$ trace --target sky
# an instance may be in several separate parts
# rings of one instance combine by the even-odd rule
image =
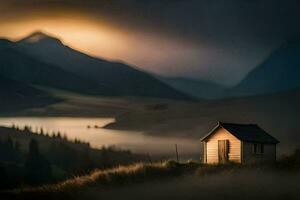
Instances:
[[[25,0],[0,0],[0,37],[7,37],[13,40],[19,39],[34,31],[39,30],[57,36],[66,44],[76,49],[95,56],[111,60],[120,60],[147,71],[163,75],[187,77],[214,81],[226,85],[235,85],[251,70],[261,63],[268,55],[285,41],[299,33],[300,29],[300,1],[296,0],[150,0]]]

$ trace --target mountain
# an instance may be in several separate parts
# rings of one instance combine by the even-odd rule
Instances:
[[[34,107],[44,106],[58,101],[59,100],[49,96],[47,93],[40,90],[32,87],[23,83],[20,83],[4,77],[0,75],[0,110],[1,112],[10,111]]]
[[[64,45],[59,39],[45,34],[41,32],[36,32],[19,41],[18,40],[18,45],[26,50],[26,52],[35,58],[47,63],[58,66],[64,70],[95,82],[99,85],[109,88],[116,96],[135,96],[150,97],[163,98],[187,100],[191,98],[187,95],[174,89],[151,75],[145,72],[125,64],[118,62],[112,62],[89,56]]]
[[[234,88],[233,88],[231,93],[236,96],[253,95],[271,93],[283,91],[290,90],[300,87],[300,39],[294,39],[287,42],[282,45],[267,58],[262,64],[257,67],[247,75],[245,79]]]
[[[160,77],[160,79],[174,88],[191,96],[201,99],[217,99],[225,97],[226,93],[226,88],[222,86],[212,82],[192,79],[180,77]]]
[[[12,42],[5,40],[0,40],[0,75],[4,76],[16,81],[31,84],[55,88],[88,94],[101,94],[105,91],[98,84],[92,81],[83,78],[70,72],[64,70],[59,67],[38,60],[27,54],[23,52],[24,50],[17,45]]]
[[[0,39],[0,50],[8,48],[12,48],[13,44],[12,42],[6,39]]]

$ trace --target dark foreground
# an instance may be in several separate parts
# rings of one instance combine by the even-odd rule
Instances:
[[[299,183],[300,177],[300,173],[272,172],[268,172],[261,170],[241,170],[243,171],[226,172],[219,174],[213,174],[206,176],[197,176],[193,175],[182,177],[169,181],[157,182],[142,184],[126,186],[105,190],[100,190],[96,186],[88,189],[79,195],[77,199],[108,199],[112,200],[116,199],[135,199],[154,200],[176,199],[180,200],[197,199],[223,199],[264,200],[269,199],[274,200],[299,199],[300,193],[300,187]]]
[[[253,199],[257,200],[264,199],[270,199],[274,200],[279,199],[299,199],[300,193],[300,152],[298,149],[293,155],[283,158],[274,165],[265,165],[245,166],[236,164],[218,165],[207,165],[195,162],[179,163],[172,161],[168,161],[161,163],[142,163],[102,170],[96,170],[88,175],[75,177],[57,184],[28,188],[18,189],[0,192],[0,199],[6,200],[7,199],[38,200],[42,199],[47,200],[64,200],[73,199],[77,200],[92,199],[159,199],[230,199]]]

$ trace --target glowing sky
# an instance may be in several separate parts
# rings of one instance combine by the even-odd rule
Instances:
[[[115,27],[106,24],[86,16],[75,16],[71,14],[63,16],[44,17],[25,19],[2,24],[0,31],[1,37],[7,37],[13,40],[17,40],[24,37],[37,30],[44,32],[59,38],[67,45],[71,47],[94,56],[100,57],[111,60],[121,60],[151,72],[174,75],[183,74],[190,70],[185,65],[196,61],[199,57],[199,50],[191,44],[187,44],[167,37],[158,37],[149,33],[135,32],[131,32],[127,30],[120,30]]]
[[[67,45],[84,52],[92,55],[112,60],[120,60],[148,71],[164,75],[181,76],[212,80],[224,84],[233,84],[240,80],[246,73],[258,64],[275,48],[286,39],[299,31],[299,1],[293,0],[232,0],[228,1],[222,0],[155,0],[151,1],[141,0],[25,0],[0,0],[0,36],[16,40],[27,35],[32,32],[38,30],[57,36]]]

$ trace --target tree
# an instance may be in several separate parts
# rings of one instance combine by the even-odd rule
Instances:
[[[32,127],[30,126],[25,125],[24,127],[24,131],[27,132],[32,132]]]
[[[83,157],[79,155],[75,148],[73,148],[65,143],[63,142],[56,141],[56,142],[51,143],[47,156],[51,162],[52,163],[57,166],[69,173],[70,172],[74,172],[78,170],[78,167],[76,167],[80,164],[80,160],[79,159]]]
[[[6,140],[3,142],[0,141],[0,161],[9,162],[19,162],[21,158],[21,155],[19,151],[18,152],[14,146],[13,140],[8,136]]]
[[[22,157],[21,146],[20,142],[19,141],[15,141],[14,150],[14,157],[16,162],[19,163],[23,161],[24,161]]]
[[[5,144],[7,147],[8,148],[13,149],[13,142],[11,138],[11,137],[8,136]]]
[[[15,143],[15,150],[18,152],[20,152],[21,148],[21,144],[17,141]]]
[[[0,163],[0,178],[1,176],[0,183],[0,189],[2,189],[6,186],[7,182],[7,174],[5,168],[1,162]]]
[[[40,135],[44,136],[44,132],[43,128],[40,128]]]
[[[49,162],[44,156],[40,154],[39,149],[38,143],[36,140],[32,139],[29,144],[29,151],[28,156],[25,163],[25,182],[29,184],[35,185],[49,182],[51,180],[52,176],[51,166]]]
[[[58,130],[56,137],[59,139],[61,139],[61,134]]]

